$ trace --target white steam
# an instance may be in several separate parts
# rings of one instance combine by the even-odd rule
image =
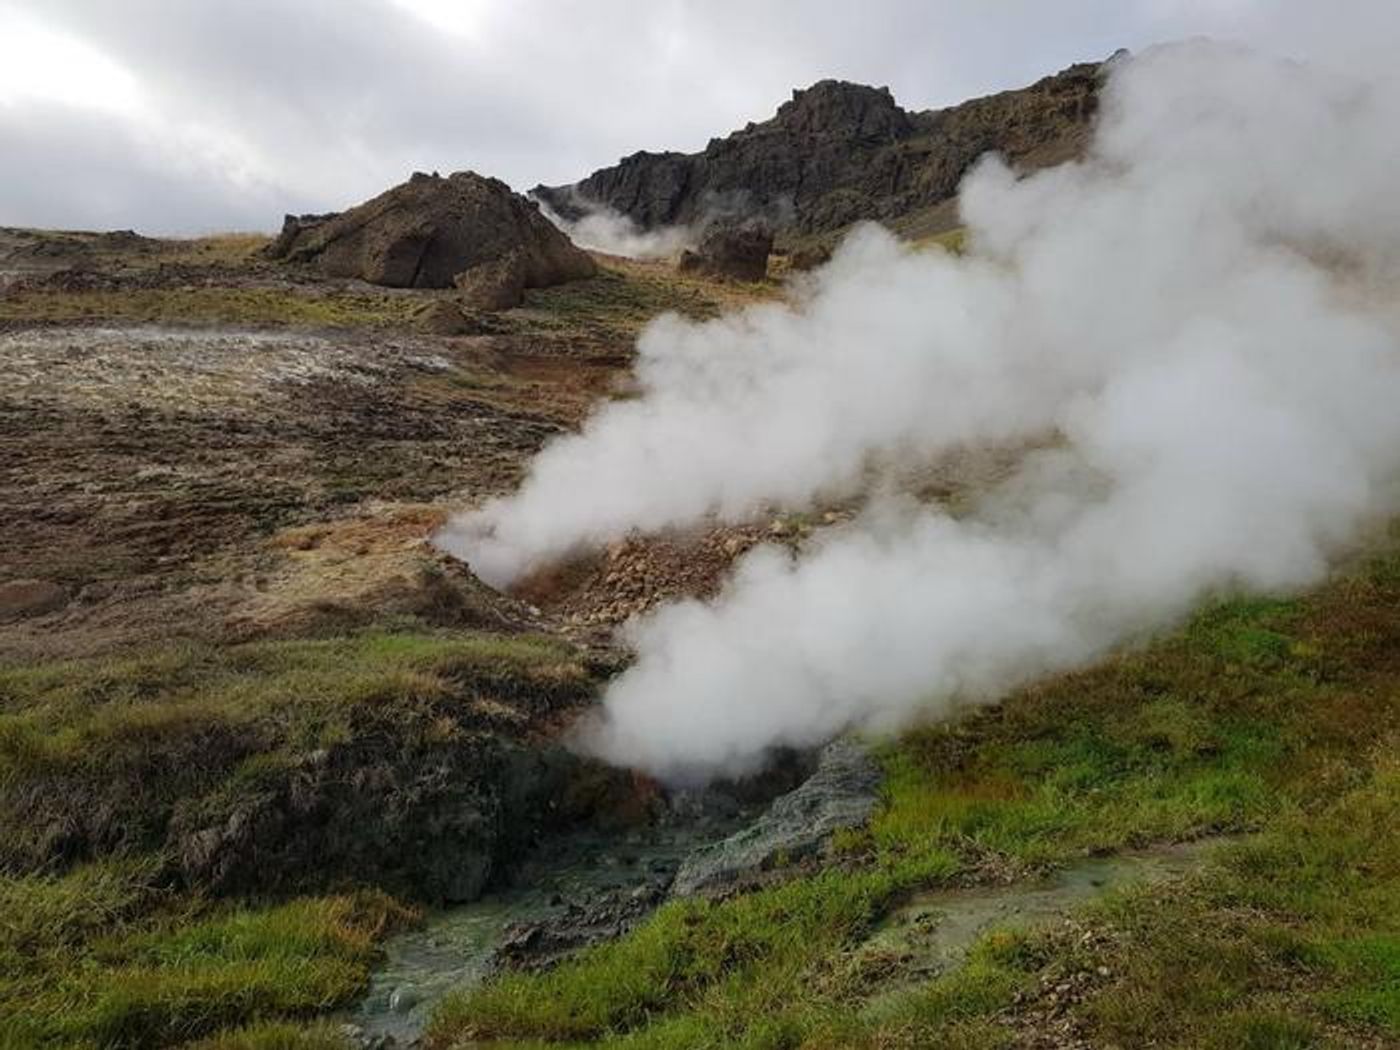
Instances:
[[[577,245],[585,249],[635,259],[670,259],[697,242],[696,232],[687,226],[666,226],[645,231],[630,217],[600,204],[588,202],[580,219],[566,219],[541,199],[533,198],[539,206],[542,214],[558,227]]]
[[[589,745],[603,756],[672,777],[747,770],[773,745],[813,745],[850,726],[886,728],[994,697],[1035,675],[1074,665],[1183,614],[1213,588],[1294,588],[1315,579],[1366,518],[1397,510],[1393,483],[1400,472],[1400,358],[1396,337],[1400,266],[1400,110],[1396,94],[1219,44],[1162,47],[1114,66],[1090,157],[1019,181],[996,159],[981,164],[966,180],[961,201],[973,248],[966,258],[912,251],[873,226],[853,235],[798,300],[699,325],[662,318],[639,341],[641,398],[605,405],[582,430],[542,451],[519,493],[455,520],[442,541],[498,584],[573,550],[636,530],[748,517],[771,505],[796,507],[862,486],[873,463],[922,464],[969,445],[1037,445],[1014,476],[961,518],[927,507],[883,501],[797,558],[775,548],[752,552],[716,601],[668,606],[629,628],[637,663],[612,683]]]

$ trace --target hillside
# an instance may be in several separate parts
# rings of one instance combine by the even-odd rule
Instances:
[[[11,574],[46,584],[43,594],[9,585],[0,641],[0,1045],[311,1050],[354,1047],[339,1021],[428,1033],[429,1045],[1028,1047],[1140,1046],[1391,1047],[1400,1036],[1395,990],[1397,569],[1393,537],[1335,582],[1296,602],[1225,602],[1153,648],[1018,694],[988,713],[897,739],[877,753],[884,780],[870,825],[838,834],[825,854],[774,855],[740,892],[658,905],[686,844],[720,835],[734,818],[660,806],[651,789],[575,763],[551,742],[617,664],[598,631],[669,596],[710,593],[736,557],[763,540],[799,548],[842,508],[691,535],[642,536],[526,587],[519,602],[489,593],[425,542],[456,500],[509,487],[532,451],[625,378],[638,325],[665,309],[702,317],[772,294],[605,258],[598,277],[531,294],[524,308],[471,318],[479,334],[437,335],[426,321],[442,292],[384,290],[270,267],[256,238],[176,242],[9,231],[18,276],[1,307],[7,443],[23,453],[5,476]],[[931,497],[953,505],[1006,470],[995,458],[973,459],[929,480]],[[542,856],[533,875],[516,867],[565,827],[589,829],[580,855]],[[518,893],[438,913],[433,905],[483,889]],[[455,973],[467,986],[456,997],[416,999]],[[454,952],[497,971],[482,985]]]
[[[929,681],[953,663],[915,667],[921,707],[898,721],[847,720],[816,743],[768,736],[758,770],[713,766],[703,783],[579,746],[614,688],[645,660],[641,615],[668,607],[679,637],[702,637],[735,577],[785,579],[868,524],[878,554],[906,512],[989,537],[997,520],[1064,520],[1070,494],[1103,505],[1111,467],[1061,472],[1092,397],[1075,396],[1047,429],[958,442],[900,463],[853,456],[862,484],[645,523],[555,551],[497,590],[480,561],[448,554],[445,522],[525,487],[542,451],[588,431],[605,411],[665,425],[691,402],[654,400],[665,384],[788,422],[862,405],[880,424],[905,411],[922,425],[1025,381],[1024,410],[1053,396],[1054,364],[1101,332],[1111,363],[1138,352],[1150,376],[1172,363],[1171,343],[1132,336],[1150,311],[1207,321],[1169,298],[1183,274],[1236,307],[1199,226],[1167,222],[1186,248],[1161,275],[1134,236],[1116,236],[1136,265],[1096,244],[1003,295],[971,295],[1014,269],[948,230],[957,180],[984,149],[1031,169],[1079,154],[1091,129],[1102,66],[1081,65],[1019,90],[928,113],[903,111],[887,91],[826,80],[700,154],[639,154],[572,187],[537,190],[562,213],[599,200],[649,228],[699,221],[724,204],[767,213],[790,247],[878,217],[916,241],[866,228],[827,270],[748,281],[592,252],[585,274],[489,309],[423,280],[368,283],[362,270],[273,258],[258,234],[167,241],[134,234],[0,228],[0,720],[0,1050],[469,1050],[474,1047],[860,1050],[1396,1050],[1400,1037],[1400,524],[1385,505],[1335,537],[1315,572],[1266,583],[1226,572],[1161,617],[1063,661],[1064,635],[1014,629],[1039,577],[997,583],[993,562],[959,548],[929,571],[896,564],[886,602],[860,590],[872,560],[763,607],[680,688],[646,690],[648,710],[674,704],[759,738],[761,709],[781,687],[779,626],[840,612],[796,666],[863,665],[874,679],[900,665],[897,628],[934,626],[968,640],[974,670],[999,658],[984,641],[1027,634],[1045,659],[993,691]],[[1223,430],[1207,396],[1249,387],[1234,371],[1202,370],[1128,421],[1170,424],[1192,454],[1168,461],[1170,480],[1225,479],[1212,490],[1143,487],[1135,521],[1185,521],[1191,551],[1223,533],[1258,554],[1274,520],[1298,521],[1357,495],[1344,485],[1299,508],[1268,498],[1327,465],[1267,411],[1263,457],[1247,458],[1249,403],[1229,399]],[[1262,358],[1302,346],[1301,402],[1332,404],[1350,335],[1366,335],[1360,381],[1379,449],[1393,418],[1397,287],[1251,282]],[[618,505],[618,477],[650,500],[676,470],[710,466],[725,489],[776,451],[833,458],[819,428],[723,427],[691,416],[673,445],[614,441],[631,467],[561,475],[567,494],[548,520]],[[1126,534],[1126,556],[1062,575],[1075,594],[1172,562],[1119,520],[1082,547],[1096,556]],[[734,707],[713,670],[742,647],[765,675]],[[1323,306],[1378,305],[1368,324],[1309,327],[1309,287]],[[1071,475],[1044,514],[1023,513],[1011,483]],[[788,384],[827,339],[837,382]],[[977,340],[987,322],[1018,354],[989,379],[973,369],[1004,344]],[[806,673],[794,719],[810,726],[827,691]],[[1263,508],[1269,520],[1212,517],[1220,493]],[[1148,462],[1161,447],[1104,439],[1094,450]],[[955,350],[953,373],[906,371],[942,346]],[[1303,260],[1273,238],[1263,256],[1295,279]],[[945,625],[907,596],[951,594]],[[1326,451],[1354,414],[1317,416]],[[1082,301],[1054,343],[1037,324]],[[705,719],[686,719],[673,738],[697,747]],[[765,353],[783,381],[760,399]],[[1140,282],[1115,297],[1108,270]],[[704,473],[666,490],[689,499]],[[858,252],[884,267],[852,275]],[[936,634],[912,635],[923,659]]]
[[[786,239],[833,232],[858,220],[919,219],[919,234],[938,233],[957,225],[951,202],[964,172],[984,152],[996,151],[1026,170],[1056,164],[1082,151],[1096,106],[1101,66],[1079,64],[1022,89],[1003,92],[944,109],[918,112],[903,110],[888,90],[828,79],[793,93],[772,118],[713,140],[698,154],[638,152],[569,186],[538,186],[531,192],[567,218],[583,214],[592,205],[602,205],[631,218],[644,229],[698,223],[717,213],[764,214]]]

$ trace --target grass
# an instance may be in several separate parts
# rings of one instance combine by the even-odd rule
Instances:
[[[717,317],[722,311],[773,296],[775,289],[768,285],[740,285],[677,274],[663,264],[634,263],[618,260],[601,267],[596,277],[529,291],[525,308],[512,316],[518,325],[581,334],[607,340],[631,340],[643,326],[661,313],[674,312],[700,321]]]
[[[885,748],[886,804],[867,830],[843,835],[830,865],[730,900],[671,902],[628,937],[593,948],[545,974],[506,974],[446,1002],[433,1022],[432,1045],[703,1047],[1000,1047],[1012,1045],[1019,1024],[1038,1025],[1047,989],[1084,977],[1084,993],[1054,1014],[1092,1045],[1260,1048],[1383,1045],[1400,1041],[1400,835],[1400,555],[1390,553],[1306,596],[1288,600],[1221,600],[1159,643],[1017,694],[999,707],[952,724],[915,730]],[[127,836],[85,863],[0,877],[0,1046],[164,1046],[198,1039],[205,1048],[323,1050],[339,1037],[316,1018],[359,994],[379,936],[409,914],[378,892],[213,902],[174,882],[155,814],[190,792],[254,792],[299,755],[387,731],[450,735],[470,727],[473,700],[485,695],[521,705],[590,688],[590,672],[571,649],[545,639],[384,632],[223,648],[169,646],[116,658],[12,667],[0,672],[0,795],[15,806],[38,786],[80,806],[118,805]],[[1059,927],[988,931],[961,966],[930,979],[916,977],[918,958],[862,950],[872,931],[909,892],[952,882],[1028,876],[1092,854],[1223,833],[1239,836],[1194,875],[1164,887],[1119,890]],[[8,850],[20,850],[33,824],[17,813],[0,824]],[[229,739],[252,741],[223,766],[218,741]]]
[[[481,732],[476,704],[482,697],[517,707],[524,717],[541,705],[582,701],[593,689],[591,669],[562,643],[529,636],[368,632],[329,639],[262,642],[229,647],[172,644],[117,657],[55,662],[0,668],[0,870],[28,870],[66,858],[141,854],[163,846],[174,809],[254,794],[311,752],[382,738],[431,745]],[[71,841],[54,844],[55,827]]]
[[[64,230],[16,230],[7,228],[0,232],[10,234],[20,248],[43,245],[52,253],[85,261],[94,260],[114,269],[148,269],[171,263],[242,267],[258,261],[260,252],[272,239],[263,234],[229,231],[193,238],[160,239],[141,237],[132,242],[121,236],[90,231]]]
[[[18,291],[0,300],[0,319],[64,323],[99,321],[151,324],[218,324],[281,325],[335,328],[412,328],[415,323],[414,313],[423,300],[410,295],[368,292],[325,295],[278,288],[192,287],[73,291]]]
[[[806,1047],[1003,1046],[1011,1040],[1016,1015],[1037,1003],[1038,990],[1070,975],[1107,973],[1066,1016],[1096,1045],[1311,1047],[1400,1039],[1400,694],[1400,557],[1392,553],[1308,596],[1292,600],[1222,600],[1155,645],[1016,695],[998,708],[955,724],[914,731],[886,749],[887,803],[868,830],[841,838],[839,863],[779,886],[723,901],[671,903],[629,937],[591,950],[543,975],[508,974],[448,1001],[434,1022],[432,1044],[443,1047],[493,1040],[525,1045]],[[906,960],[873,959],[856,950],[874,924],[908,891],[949,881],[1033,874],[1083,855],[1224,833],[1246,835],[1197,875],[1165,889],[1126,891],[1078,918],[1074,937],[1059,930],[988,933],[963,966],[929,982],[900,978]]]
[[[271,287],[193,284],[167,287],[82,290],[20,290],[0,299],[0,321],[35,321],[51,323],[110,322],[153,324],[291,326],[316,328],[417,329],[422,325],[421,308],[438,294],[430,292],[328,290],[319,286]],[[503,332],[561,334],[610,342],[630,342],[648,321],[667,311],[699,319],[713,318],[726,309],[774,295],[774,287],[733,285],[673,273],[659,265],[620,261],[600,269],[598,276],[528,292],[525,307],[498,315],[491,324]],[[255,247],[241,247],[237,237],[228,241],[171,244],[176,255],[162,253],[154,258],[228,266],[232,275],[255,259]]]
[[[420,739],[424,747],[460,748],[483,729],[473,723],[478,705],[522,710],[590,695],[593,671],[565,644],[529,636],[373,632],[318,640],[263,642],[229,647],[169,646],[118,657],[16,666],[0,669],[0,850],[0,1047],[148,1047],[206,1039],[206,1047],[302,1050],[342,1045],[336,1032],[313,1020],[360,995],[380,937],[413,914],[382,891],[345,889],[333,895],[214,900],[188,881],[170,851],[170,824],[176,812],[238,806],[294,773],[307,752],[343,748],[372,755],[387,742]],[[85,849],[58,853],[43,833],[54,825],[89,828]],[[334,879],[334,857],[308,867]],[[337,880],[352,883],[375,873],[355,869]],[[364,838],[373,830],[363,821],[345,831]],[[271,840],[259,843],[271,863]]]
[[[1127,1045],[1151,1037],[1170,1045],[1193,1046],[1214,1013],[1229,1016],[1229,1025],[1208,1045],[1283,1046],[1359,1045],[1364,1040],[1400,1040],[1400,847],[1394,830],[1400,825],[1400,770],[1393,736],[1374,749],[1371,768],[1355,770],[1356,786],[1321,805],[1298,799],[1260,836],[1225,850],[1215,866],[1169,895],[1128,894],[1102,907],[1102,918],[1114,937],[1103,954],[1120,976],[1087,1006],[1087,1020],[1105,1037]]]
[[[97,862],[60,877],[34,875],[0,880],[0,1047],[160,1047],[211,1035],[210,1047],[311,1048],[338,1046],[327,1028],[290,1023],[288,1018],[309,1017],[354,1000],[364,986],[377,941],[388,931],[412,919],[414,914],[381,893],[368,892],[263,905],[211,904],[162,889],[155,864],[149,862]]]

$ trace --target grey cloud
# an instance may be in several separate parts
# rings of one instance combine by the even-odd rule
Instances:
[[[905,105],[927,107],[1023,83],[1077,61],[1192,33],[1230,34],[1287,52],[1325,51],[1330,39],[1319,6],[1302,0],[1084,0],[1062,4],[1009,0],[983,4],[913,0],[817,0],[755,4],[738,0],[477,0],[480,30],[465,37],[446,33],[388,0],[123,0],[20,0],[27,14],[93,45],[136,75],[155,109],[151,124],[95,133],[91,114],[25,105],[0,110],[9,175],[0,186],[0,211],[9,221],[79,223],[85,215],[159,232],[240,224],[274,227],[285,209],[338,207],[368,196],[416,169],[476,168],[523,188],[538,182],[567,182],[638,148],[700,148],[709,137],[771,113],[792,89],[828,75],[888,85]],[[1378,34],[1358,53],[1354,45],[1323,56],[1342,64],[1387,62],[1395,35]],[[75,171],[56,167],[60,160],[108,172],[99,202]],[[183,168],[142,163],[151,139],[189,161]],[[234,178],[224,169],[227,156],[241,157],[254,178]],[[1356,8],[1383,12],[1387,4],[1358,0]]]
[[[258,228],[283,205],[297,209],[306,202],[278,188],[238,186],[220,171],[205,165],[176,167],[132,126],[107,114],[60,105],[43,104],[8,110],[0,106],[0,157],[9,158],[0,190],[0,224],[60,228],[109,229],[138,225],[150,231],[209,231]]]

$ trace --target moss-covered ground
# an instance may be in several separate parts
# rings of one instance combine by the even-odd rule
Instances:
[[[952,725],[916,731],[887,746],[887,804],[867,832],[843,839],[841,861],[778,886],[720,902],[671,903],[635,933],[544,975],[506,975],[452,1001],[438,1014],[432,1045],[611,1045],[647,1047],[997,1047],[1017,1045],[1046,1007],[1041,992],[1089,974],[1088,991],[1052,1011],[1065,1031],[1102,1046],[1338,1047],[1400,1043],[1400,597],[1400,556],[1391,553],[1298,600],[1223,600],[1159,643],[1013,696],[997,708]],[[1195,875],[1168,885],[1116,892],[1063,927],[989,932],[962,966],[930,980],[901,976],[909,962],[857,951],[877,922],[909,892],[943,884],[1024,878],[1084,855],[1223,834],[1229,839]]]

